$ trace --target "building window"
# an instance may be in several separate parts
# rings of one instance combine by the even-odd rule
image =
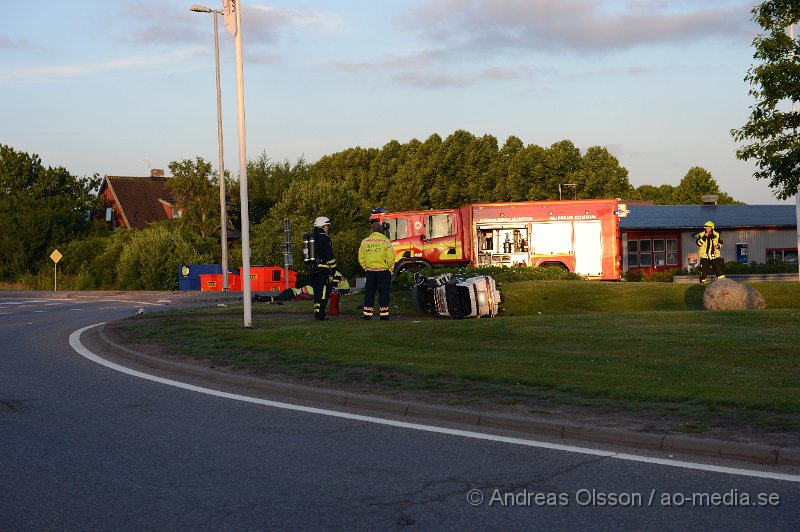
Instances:
[[[666,239],[666,262],[667,266],[678,266],[678,243],[677,239]]]
[[[666,265],[665,246],[665,240],[661,239],[653,239],[653,265],[656,267],[662,267]]]
[[[652,244],[652,240],[646,239],[648,240],[639,240],[639,265],[643,267],[650,267],[653,265]]]
[[[639,265],[638,258],[638,240],[628,240],[628,267],[635,267]]]
[[[767,249],[767,262],[784,262],[790,264],[798,264],[798,252],[796,248],[787,248],[783,249]]]
[[[666,267],[678,265],[678,243],[677,239],[671,238],[658,238],[654,239],[628,240],[627,257],[628,255],[628,267]]]

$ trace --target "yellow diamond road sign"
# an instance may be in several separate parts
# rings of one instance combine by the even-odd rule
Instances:
[[[58,263],[62,257],[63,256],[56,248],[56,250],[52,252],[50,256],[51,260],[53,260],[54,263]]]

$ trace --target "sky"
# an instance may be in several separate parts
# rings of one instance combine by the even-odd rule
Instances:
[[[444,138],[461,128],[477,136],[493,135],[501,146],[510,135],[544,147],[567,138],[582,150],[603,145],[627,168],[632,185],[677,185],[691,167],[701,166],[710,172],[723,191],[748,204],[778,204],[767,183],[752,178],[756,163],[737,160],[730,130],[745,124],[754,101],[744,77],[754,62],[752,42],[759,30],[751,15],[754,0],[281,0],[241,2],[247,158],[314,162],[323,156],[356,146],[379,148],[391,141],[424,140],[435,133]],[[123,0],[31,0],[6,4],[0,25],[0,143],[40,157],[46,166],[65,166],[73,175],[149,175],[150,168],[168,168],[169,162],[200,157],[218,167],[213,14],[190,12],[191,1],[130,2]],[[238,176],[239,150],[234,39],[219,19],[225,168]],[[205,6],[222,10],[222,0],[208,0]]]

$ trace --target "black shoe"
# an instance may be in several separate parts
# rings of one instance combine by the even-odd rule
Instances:
[[[359,319],[366,321],[370,321],[372,318],[369,316],[363,316]]]
[[[329,318],[322,316],[315,316],[315,321],[328,321],[329,319]]]
[[[388,317],[380,317],[380,320],[383,321],[389,321],[390,318]]]

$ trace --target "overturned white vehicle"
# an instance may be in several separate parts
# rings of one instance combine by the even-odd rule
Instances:
[[[501,309],[502,296],[493,278],[489,276],[481,275],[468,278],[460,278],[448,273],[433,277],[427,277],[417,273],[414,276],[414,285],[412,289],[412,301],[415,309],[419,312],[424,312],[457,319],[495,317]]]

